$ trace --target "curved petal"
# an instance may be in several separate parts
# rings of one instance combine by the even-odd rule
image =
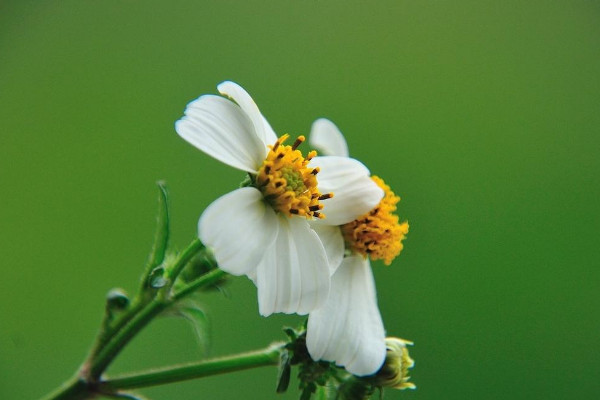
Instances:
[[[315,221],[315,224],[340,225],[350,222],[370,211],[380,202],[384,195],[383,190],[370,178],[368,169],[360,162],[351,158],[332,156],[314,157],[310,162],[310,167],[319,167],[320,171],[318,175],[318,186],[321,193],[333,193],[334,197],[323,201],[324,207],[322,213],[326,215],[324,219]]]
[[[265,135],[265,143],[266,145],[273,144],[276,142],[278,137],[264,116],[261,118],[263,119],[263,123]]]
[[[211,95],[204,95],[186,105],[185,116],[176,122],[175,129],[180,136],[194,146],[218,160],[237,169],[254,173],[260,166],[266,156],[268,150],[262,141],[255,134],[253,124],[238,105],[222,97]]]
[[[311,224],[312,229],[316,232],[324,247],[327,255],[331,276],[342,262],[344,256],[345,248],[344,240],[339,226]]]
[[[265,255],[257,270],[256,282],[258,290],[259,311],[261,315],[266,316],[276,312],[306,314],[324,303],[329,292],[330,276],[326,253],[317,235],[309,226],[308,222],[299,216],[290,218],[278,215],[279,228],[275,244]]]
[[[255,102],[247,92],[239,85],[230,81],[225,81],[217,86],[219,92],[224,95],[229,97],[235,101],[246,114],[252,122],[256,135],[263,143],[265,147],[269,144],[274,144],[277,138],[272,139],[273,130],[264,118]]]
[[[323,155],[349,157],[349,152],[347,144],[343,135],[334,123],[329,120],[324,118],[321,118],[314,121],[312,125],[309,140],[310,145],[320,151]]]
[[[264,203],[262,195],[256,188],[246,187],[235,190],[221,197],[208,206],[200,218],[199,223],[199,236],[206,246],[212,248],[220,269],[234,275],[250,274],[256,269],[264,255],[272,247],[279,228],[276,215],[273,209]]]
[[[357,376],[364,376],[373,374],[378,371],[385,359],[386,352],[385,333],[382,320],[377,305],[374,281],[369,261],[359,256],[353,256],[345,258],[332,278],[330,295],[324,306],[310,313],[308,322],[306,343],[309,353],[314,360],[334,361],[337,365],[344,366],[347,371]]]

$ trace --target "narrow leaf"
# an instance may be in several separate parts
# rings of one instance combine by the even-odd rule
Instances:
[[[286,350],[282,351],[279,365],[277,382],[276,393],[285,393],[289,385],[291,373],[291,368],[289,351]]]
[[[157,183],[159,191],[158,202],[157,225],[154,241],[147,263],[146,270],[143,280],[143,285],[150,281],[146,278],[148,278],[154,269],[161,264],[164,260],[170,234],[169,228],[170,222],[168,202],[168,190],[164,181],[158,181]]]
[[[163,315],[180,317],[185,319],[191,323],[196,334],[201,352],[204,356],[207,354],[210,344],[209,326],[210,326],[208,317],[198,303],[190,300],[177,303],[166,311]]]

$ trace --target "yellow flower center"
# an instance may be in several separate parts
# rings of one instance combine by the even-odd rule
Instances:
[[[399,223],[399,217],[393,213],[396,211],[396,204],[400,201],[400,197],[396,196],[391,190],[389,186],[385,184],[383,180],[376,176],[372,176],[373,181],[384,190],[385,194],[383,198],[377,206],[368,213],[349,223],[342,225],[341,229],[348,248],[355,252],[368,256],[373,260],[383,259],[386,265],[390,265],[393,259],[400,253],[403,248],[402,241],[408,232],[409,226],[407,222]]]
[[[309,219],[313,217],[318,218],[324,218],[324,214],[319,212],[323,207],[320,201],[333,197],[332,193],[321,195],[317,188],[317,176],[319,168],[311,168],[307,166],[311,159],[317,155],[316,151],[311,151],[305,159],[297,148],[305,139],[304,135],[299,137],[292,146],[282,145],[290,136],[285,134],[276,141],[274,145],[269,145],[270,150],[267,157],[258,171],[255,181],[256,186],[262,192],[264,197],[274,209],[283,213],[288,216],[295,215],[303,216]]]

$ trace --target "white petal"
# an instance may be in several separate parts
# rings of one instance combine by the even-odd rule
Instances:
[[[255,129],[256,134],[265,146],[269,144],[274,144],[277,138],[270,126],[259,110],[259,108],[249,94],[239,85],[230,81],[225,81],[218,85],[218,89],[220,93],[229,97],[234,100],[247,115],[250,119]]]
[[[265,143],[266,145],[273,144],[277,141],[277,136],[273,129],[264,116],[263,117],[263,122],[265,137]]]
[[[352,256],[345,259],[332,277],[331,288],[329,298],[324,306],[310,313],[308,322],[306,344],[311,357],[316,360],[334,361],[338,365],[343,366],[351,373],[358,376],[364,376],[373,374],[378,371],[385,359],[386,350],[383,323],[377,305],[374,281],[371,269],[368,261],[359,256]]]
[[[352,221],[370,211],[380,202],[384,195],[383,190],[370,178],[368,169],[359,161],[350,158],[333,156],[314,157],[309,164],[312,167],[320,167],[320,171],[317,176],[319,192],[324,193],[333,192],[333,198],[324,200],[322,213],[325,214],[325,218],[315,222],[319,224],[334,225],[341,225]]]
[[[238,189],[219,198],[206,208],[199,221],[199,236],[206,246],[212,248],[217,262],[221,269],[233,275],[251,274],[258,266],[265,252],[268,252],[273,245],[279,226],[274,210],[264,202],[262,194],[256,188],[247,187]]]
[[[276,312],[305,314],[322,305],[328,296],[330,277],[327,258],[324,248],[317,235],[309,226],[308,222],[299,216],[290,218],[278,215],[279,229],[275,244],[265,255],[258,267],[256,279],[259,302],[259,311],[261,315],[266,316]]]
[[[218,160],[237,169],[255,173],[264,160],[268,151],[262,140],[257,137],[252,123],[248,117],[238,105],[222,97],[210,95],[205,95],[193,101],[187,105],[184,117],[176,122],[175,127],[178,134],[192,145]]]
[[[341,263],[344,256],[345,246],[343,237],[339,226],[311,224],[312,229],[317,233],[326,251],[330,269],[330,274],[332,275]]]
[[[334,123],[329,120],[324,118],[320,118],[313,122],[309,139],[310,145],[315,148],[324,155],[348,157],[349,153],[348,147],[343,135]]]

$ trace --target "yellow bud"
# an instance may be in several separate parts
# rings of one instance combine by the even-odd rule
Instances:
[[[408,382],[410,378],[408,370],[414,366],[414,361],[410,356],[406,346],[414,343],[395,337],[388,337],[386,340],[386,348],[387,350],[385,362],[379,371],[372,378],[372,383],[376,386],[393,388],[402,390],[405,389],[415,389],[416,387],[412,382]]]

